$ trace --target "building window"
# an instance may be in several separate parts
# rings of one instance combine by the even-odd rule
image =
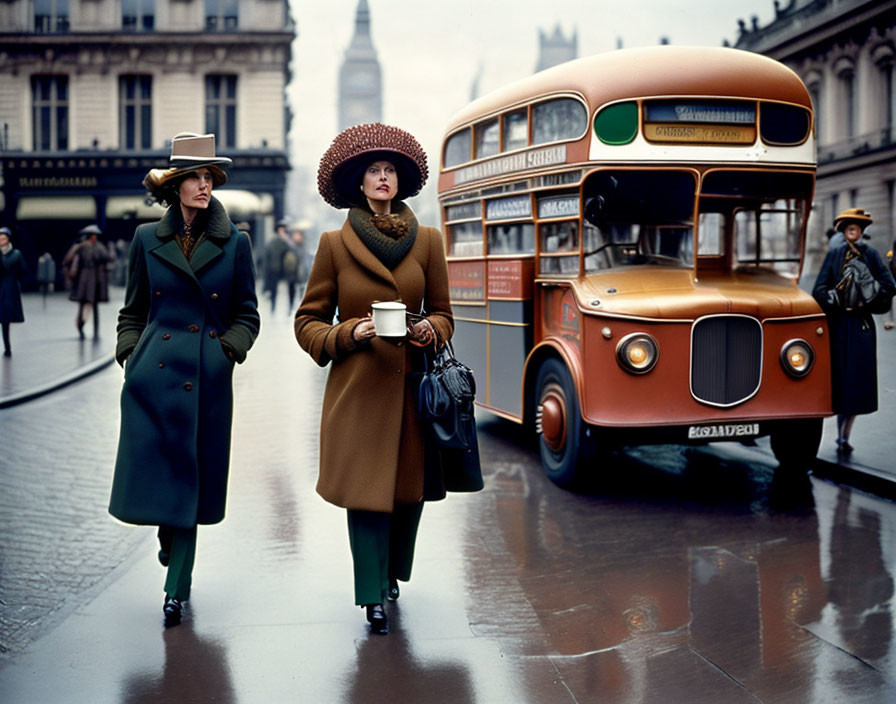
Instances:
[[[221,147],[232,148],[236,146],[236,91],[237,77],[233,75],[207,75],[206,80],[206,132],[215,133],[217,144]]]
[[[33,147],[34,151],[63,151],[68,149],[68,77],[63,75],[43,75],[32,77],[32,95]]]
[[[235,31],[238,27],[238,4],[237,0],[205,0],[206,29],[210,31]]]
[[[839,78],[841,89],[842,109],[843,123],[845,130],[845,137],[851,138],[856,135],[856,84],[854,71],[848,70],[839,74]]]
[[[155,0],[122,0],[122,28],[126,31],[151,31],[154,27],[155,5]]]
[[[129,150],[150,149],[152,145],[152,77],[147,75],[125,75],[120,77],[119,85],[120,97],[120,133],[119,137],[121,150]]]
[[[39,33],[61,33],[69,31],[69,0],[34,0],[34,32]]]
[[[894,121],[896,121],[896,83],[896,72],[892,63],[889,63],[882,66],[884,106],[883,124],[885,135],[886,143],[891,143],[893,140],[893,135]]]
[[[815,117],[815,126],[816,138],[820,144],[822,140],[820,119],[821,112],[821,88],[819,83],[813,83],[808,85],[808,91],[809,91]]]

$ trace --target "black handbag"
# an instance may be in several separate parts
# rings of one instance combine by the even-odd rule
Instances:
[[[472,370],[457,360],[449,342],[442,346],[431,361],[427,356],[427,368],[421,379],[418,390],[418,410],[422,419],[427,426],[434,442],[441,448],[469,450],[477,447],[474,411],[475,383]]]

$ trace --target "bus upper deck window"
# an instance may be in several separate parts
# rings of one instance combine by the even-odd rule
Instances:
[[[450,167],[465,163],[471,160],[471,149],[472,145],[471,134],[471,130],[467,128],[449,137],[445,144],[444,159],[444,167]]]
[[[499,132],[497,119],[493,119],[478,124],[474,126],[476,149],[475,154],[475,158],[479,159],[497,154],[499,150],[499,145],[498,136]]]
[[[581,138],[587,127],[587,112],[585,106],[578,100],[571,98],[560,98],[543,102],[533,106],[533,144],[541,144],[554,141]]]
[[[525,147],[528,143],[528,113],[526,109],[522,109],[503,115],[503,124],[502,151],[509,151]]]
[[[800,144],[806,140],[809,134],[810,126],[810,114],[805,108],[791,105],[767,102],[762,102],[760,106],[760,132],[763,142],[774,145],[795,145]]]

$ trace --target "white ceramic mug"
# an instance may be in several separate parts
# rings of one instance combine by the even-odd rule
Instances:
[[[407,333],[406,314],[406,308],[405,304],[395,301],[389,301],[385,302],[376,302],[372,304],[373,320],[377,335],[383,337],[405,337]]]

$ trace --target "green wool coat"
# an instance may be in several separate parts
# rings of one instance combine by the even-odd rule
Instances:
[[[401,300],[412,313],[424,308],[440,339],[447,342],[453,332],[453,319],[450,306],[447,269],[441,233],[435,228],[419,227],[413,247],[391,271],[365,246],[347,220],[340,231],[324,232],[308,280],[305,296],[295,316],[295,331],[298,342],[320,366],[331,365],[323,401],[320,434],[320,469],[317,491],[328,502],[350,509],[391,512],[395,503],[414,503],[424,498],[424,436],[416,413],[414,373],[420,350],[403,342],[377,337],[368,342],[354,343],[351,332],[360,319],[368,314],[374,301]],[[417,226],[409,207],[401,211]],[[339,320],[333,320],[338,308]]]
[[[175,239],[176,215],[171,207],[159,223],[138,226],[130,250],[126,299],[119,315],[116,358],[126,365],[121,400],[121,428],[109,510],[113,516],[128,523],[184,527],[221,522],[225,512],[233,405],[232,374],[234,361],[243,362],[258,333],[260,324],[250,241],[231,224],[223,207],[214,197],[209,204],[207,234],[187,261]]]

